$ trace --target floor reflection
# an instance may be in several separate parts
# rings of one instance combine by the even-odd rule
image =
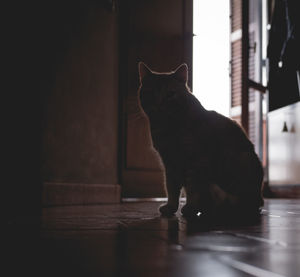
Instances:
[[[8,249],[7,254],[10,276],[18,276],[17,272],[21,270],[22,274],[34,276],[153,276],[259,276],[296,276],[300,270],[300,266],[298,262],[300,258],[300,200],[274,200],[267,201],[262,213],[254,217],[243,216],[239,217],[232,216],[216,218],[201,216],[188,220],[179,215],[169,218],[160,217],[157,209],[160,203],[129,203],[117,205],[58,207],[46,209],[43,214],[42,229],[35,233],[30,231],[29,225],[18,224],[7,238]]]

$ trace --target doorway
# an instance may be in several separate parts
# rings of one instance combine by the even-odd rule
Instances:
[[[119,2],[120,17],[120,79],[119,85],[120,89],[122,114],[120,131],[122,139],[122,144],[120,154],[120,177],[122,184],[122,198],[150,198],[165,197],[164,184],[164,172],[158,154],[153,150],[148,123],[138,104],[138,90],[139,86],[138,69],[138,62],[142,61],[153,70],[159,72],[167,72],[175,69],[181,64],[186,62],[189,66],[189,76],[191,76],[192,68],[192,13],[193,9],[192,0],[182,0],[178,1],[168,0],[163,1],[157,0],[132,0]],[[189,78],[189,87],[193,79]]]

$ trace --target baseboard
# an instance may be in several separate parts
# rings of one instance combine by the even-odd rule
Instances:
[[[271,193],[270,198],[295,198],[299,199],[300,197],[300,184],[294,184],[276,185],[271,185],[273,184],[269,185],[269,189]]]
[[[92,184],[70,183],[52,183],[48,182],[43,184],[43,193],[42,198],[43,202],[43,206],[50,206],[73,205],[87,205],[94,204],[115,203],[119,203],[121,198],[121,187],[116,184]]]

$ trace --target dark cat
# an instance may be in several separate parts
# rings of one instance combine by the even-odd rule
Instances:
[[[151,71],[145,64],[139,62],[139,72],[141,85],[139,91],[140,104],[149,120],[153,145],[160,155],[165,168],[166,184],[168,203],[160,207],[160,212],[164,215],[171,215],[177,212],[181,188],[184,187],[188,201],[181,211],[184,216],[194,215],[199,212],[208,213],[220,213],[224,211],[242,211],[257,212],[263,203],[261,192],[263,177],[263,169],[251,143],[242,129],[236,122],[213,111],[207,111],[192,94],[187,86],[188,71],[186,63],[182,65],[174,71],[167,73],[159,73]]]

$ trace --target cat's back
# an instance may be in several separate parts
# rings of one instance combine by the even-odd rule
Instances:
[[[214,111],[207,111],[206,119],[207,121],[206,127],[211,130],[209,131],[210,135],[214,137],[216,142],[217,143],[226,147],[233,148],[240,151],[253,151],[253,145],[240,125],[235,121]]]

